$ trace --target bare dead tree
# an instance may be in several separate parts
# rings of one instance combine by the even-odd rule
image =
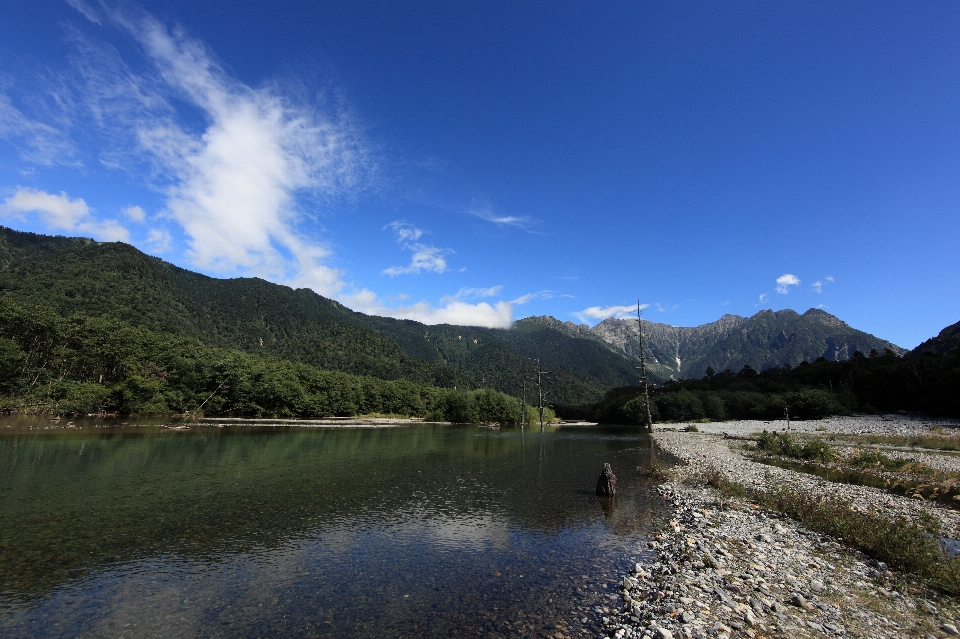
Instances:
[[[650,402],[645,365],[645,359],[643,341],[643,331],[641,319],[642,312],[640,302],[638,297],[637,313],[640,355],[641,384],[643,388],[645,400],[646,422],[645,428],[647,433],[652,433],[652,418],[650,410]]]
[[[541,366],[540,359],[536,358],[537,368],[537,377],[538,399],[538,407],[540,426],[540,432],[544,432],[544,421],[543,417],[544,413],[544,401],[545,393],[543,389],[542,376],[547,374],[547,372],[543,371]]]
[[[520,363],[521,391],[521,416],[520,427],[522,432],[524,428],[525,418],[525,408],[526,386],[525,368],[523,360],[521,358]]]

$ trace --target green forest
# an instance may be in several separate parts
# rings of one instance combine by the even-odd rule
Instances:
[[[424,417],[436,421],[517,423],[520,419],[519,400],[491,389],[465,390],[323,370],[307,364],[206,345],[197,339],[158,333],[111,318],[94,318],[78,313],[66,319],[45,306],[23,305],[7,301],[0,305],[0,411],[8,413],[96,414],[189,414],[258,417],[266,416],[289,417],[342,416],[377,414]]]
[[[551,372],[549,400],[554,403],[585,403],[599,400],[609,388],[630,383],[635,375],[632,362],[593,335],[574,335],[554,318],[529,318],[516,322],[510,330],[445,325],[429,326],[413,321],[364,315],[306,289],[294,289],[255,278],[215,279],[174,266],[123,243],[102,243],[84,238],[52,237],[0,228],[0,301],[47,307],[63,317],[110,318],[157,333],[190,337],[207,345],[302,363],[318,368],[389,380],[407,380],[426,385],[462,389],[492,388],[517,397],[522,375],[531,372],[530,358],[539,358]]]
[[[889,350],[882,354],[872,350],[867,356],[858,351],[847,361],[828,361],[822,358],[793,367],[786,366],[758,372],[747,364],[738,373],[728,369],[720,372],[709,369],[701,379],[676,380],[652,387],[650,405],[653,420],[659,422],[720,421],[734,419],[781,420],[792,419],[811,419],[855,413],[901,412],[922,413],[937,416],[960,417],[960,349],[955,348],[945,354],[928,350],[911,353],[902,357]],[[646,416],[643,392],[639,386],[626,386],[610,390],[597,404],[559,407],[557,412],[565,418],[580,418],[612,423],[643,424]]]

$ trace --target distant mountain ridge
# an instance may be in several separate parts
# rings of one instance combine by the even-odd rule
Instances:
[[[853,328],[834,316],[819,309],[810,309],[801,315],[793,310],[772,311],[764,310],[748,318],[735,315],[725,315],[715,322],[695,327],[677,327],[643,320],[646,354],[653,370],[661,376],[680,378],[699,378],[710,368],[719,371],[729,368],[736,371],[748,364],[757,371],[786,365],[795,366],[803,361],[812,361],[820,357],[833,361],[847,360],[858,350],[866,354],[873,350],[882,353],[888,349],[901,356],[906,351],[890,342]],[[632,358],[639,358],[639,345],[636,320],[610,318],[593,327],[591,331]]]
[[[491,388],[518,396],[522,374],[529,380],[536,357],[549,372],[548,402],[559,404],[595,402],[609,389],[636,383],[639,348],[635,320],[608,319],[593,327],[544,316],[520,319],[509,330],[430,324],[360,314],[306,289],[294,289],[255,278],[217,279],[183,269],[124,244],[26,233],[0,227],[0,299],[49,307],[65,318],[79,312],[94,317],[111,317],[158,332],[192,337],[212,346],[306,363],[320,368],[387,379],[403,379],[446,387]],[[762,311],[749,318],[726,314],[715,322],[696,327],[677,327],[644,321],[647,355],[653,381],[679,377],[701,377],[707,368],[739,370],[746,363],[759,370],[818,358],[847,359],[855,350],[903,353],[902,348],[853,328],[824,311],[812,309],[801,315],[793,311]]]

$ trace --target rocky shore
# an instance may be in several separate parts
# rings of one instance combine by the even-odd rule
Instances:
[[[765,490],[774,482],[811,495],[843,498],[865,512],[916,519],[924,512],[940,520],[944,536],[960,539],[960,518],[957,511],[868,487],[833,483],[808,474],[758,463],[744,456],[742,441],[723,438],[722,432],[740,435],[783,428],[766,422],[730,422],[698,426],[701,432],[657,431],[653,436],[662,449],[680,460],[658,492],[674,506],[669,526],[649,543],[655,555],[622,579],[622,607],[602,620],[603,635],[615,639],[690,637],[947,637],[960,635],[960,601],[931,589],[912,575],[890,571],[888,566],[844,545],[841,541],[807,530],[783,515],[758,508],[749,499],[723,496],[705,482],[704,477],[717,475],[750,489]],[[960,429],[960,424],[935,420],[868,418],[837,418],[815,422],[793,422],[790,430],[844,434],[918,435],[928,431]],[[960,470],[960,456],[938,455],[939,464]]]

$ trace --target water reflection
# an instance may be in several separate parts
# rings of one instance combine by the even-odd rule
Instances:
[[[0,634],[7,636],[144,635],[194,636],[200,634],[326,636],[447,636],[455,631],[532,634],[606,600],[597,580],[613,579],[635,558],[657,511],[649,490],[633,470],[649,451],[645,440],[625,429],[577,429],[531,434],[518,431],[428,426],[375,429],[310,429],[194,426],[190,431],[173,431],[156,424],[132,427],[46,430],[0,429]],[[614,508],[598,508],[592,487],[604,461],[618,470],[618,501]],[[536,464],[527,463],[527,445],[535,445]]]

